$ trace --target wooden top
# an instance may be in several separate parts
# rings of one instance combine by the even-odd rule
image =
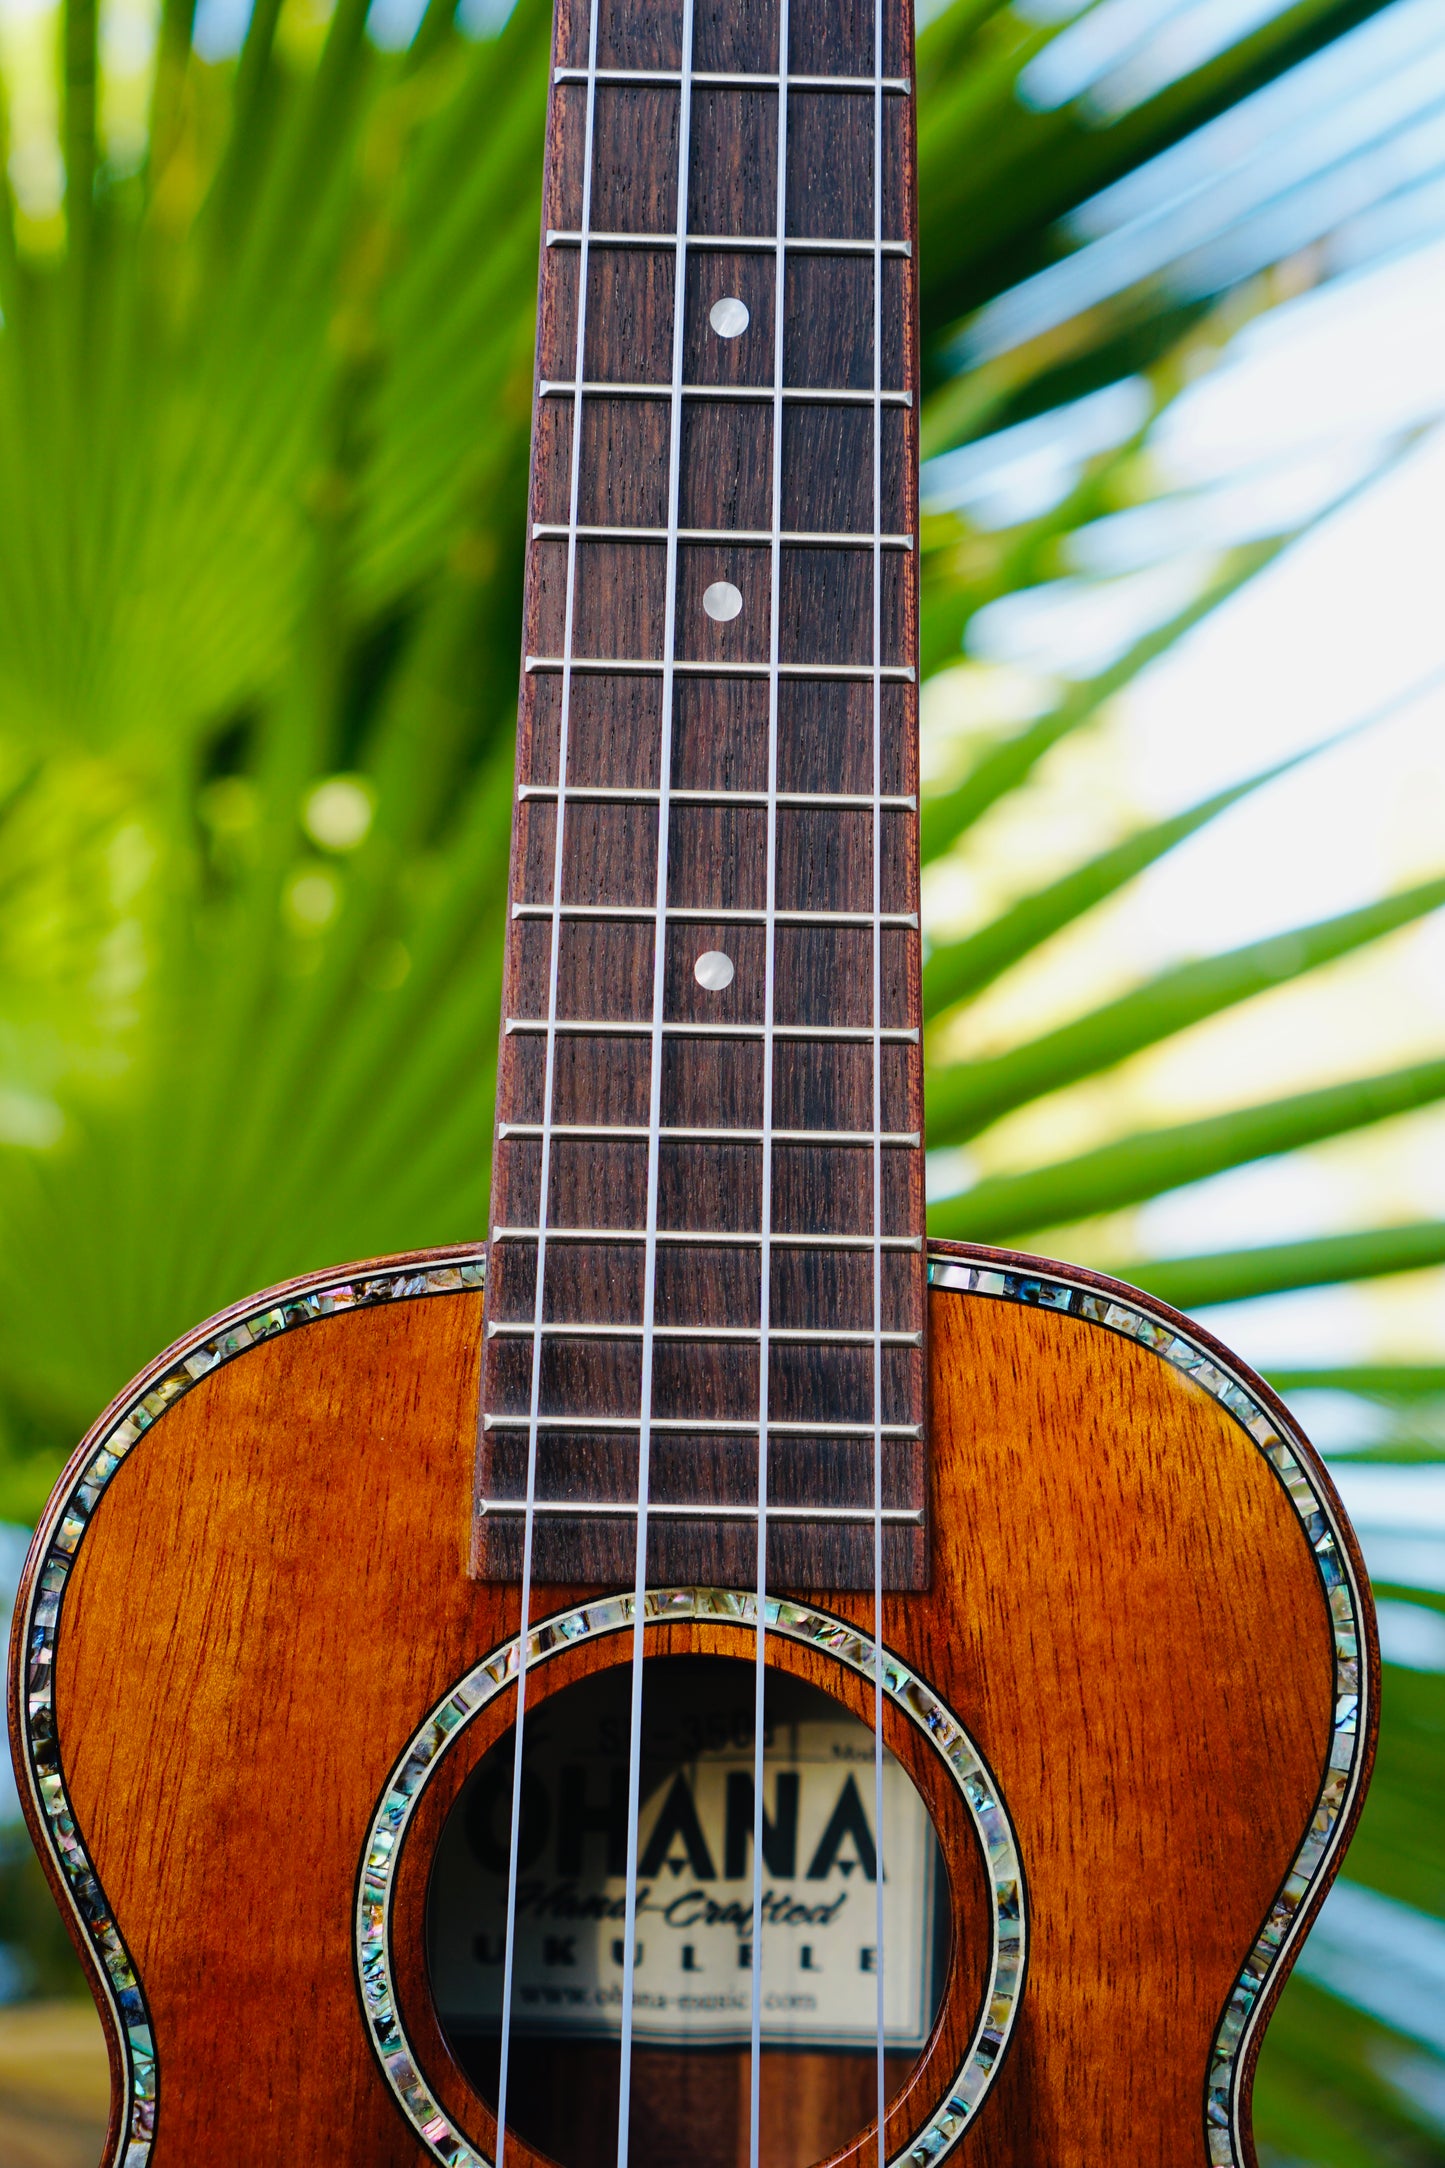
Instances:
[[[1144,1340],[1052,1306],[932,1290],[933,1478],[942,1499],[930,1593],[884,1600],[884,1639],[954,1710],[994,1772],[1025,1862],[1031,1955],[1024,2005],[1005,2064],[959,2157],[987,2168],[1158,2168],[1161,2162],[1246,2168],[1248,2066],[1305,1917],[1318,1905],[1357,1812],[1374,1737],[1379,1681],[1366,1578],[1322,1467],[1297,1443],[1305,1495],[1294,1499],[1246,1422],[1252,1402],[1289,1423],[1249,1374],[1241,1413]],[[371,1820],[421,1721],[518,1628],[518,1591],[464,1578],[481,1297],[463,1286],[453,1297],[360,1304],[259,1342],[193,1378],[116,1468],[77,1552],[56,1635],[53,1702],[67,1817],[105,1896],[89,1917],[130,1953],[161,2070],[155,2168],[218,2158],[332,2168],[413,2168],[423,2148],[369,2046],[355,1979],[357,1876]],[[436,1830],[470,1770],[513,1720],[507,1693],[455,1732],[401,1847],[391,1925],[397,1999],[424,2081],[478,2150],[492,2158],[490,2116],[441,2042],[427,1984],[422,1916]],[[949,1838],[939,1754],[890,1703],[884,1733],[938,1814],[961,1921],[945,2021],[889,2119],[890,2159],[943,2099],[972,2020],[968,1852]],[[639,2135],[636,2161],[746,2161],[745,2083],[722,2117],[704,2057],[692,2058],[696,2093],[656,2084],[658,2140]],[[559,1648],[528,1677],[531,1706],[594,1662],[629,1660],[627,1634]],[[750,1625],[650,1628],[648,1653],[752,1655]],[[780,2120],[808,2104],[806,2057],[768,2057]],[[1206,2102],[1217,2041],[1238,2046],[1230,2128]],[[120,1412],[114,1408],[77,1455],[45,1524],[48,1536]],[[869,1682],[835,1664],[815,1678],[870,1721]],[[1128,1289],[1070,1274],[1146,1314],[1165,1348],[1176,1319]],[[821,1608],[870,1637],[872,1596],[829,1595]],[[42,1545],[21,1587],[14,1664],[25,1656]],[[584,2121],[573,2044],[564,2041],[557,2091]],[[214,1325],[152,1370],[146,1389],[213,1339]],[[837,2167],[873,2168],[877,2143],[858,2134]],[[1254,2004],[1243,2036],[1226,2015],[1241,1984]],[[791,1666],[797,1647],[770,1633],[768,1662]],[[1030,1261],[970,1250],[964,1260],[1025,1270]],[[577,1588],[548,1592],[549,1613],[590,1597]],[[27,1695],[11,1704],[23,1769]],[[535,2168],[538,2156],[513,2135],[507,2158]],[[1359,1691],[1358,1730],[1338,1730]],[[47,1843],[57,1893],[69,1886]]]
[[[778,1586],[871,1586],[879,1467],[887,1584],[918,1587],[926,1577],[923,1197],[916,792],[916,379],[911,8],[902,0],[686,0],[558,0],[547,148],[525,636],[479,1463],[476,1570],[517,1578],[530,1496],[538,1579],[632,1580],[641,1495],[653,1576],[754,1580],[759,1486],[766,1465],[769,1581]]]

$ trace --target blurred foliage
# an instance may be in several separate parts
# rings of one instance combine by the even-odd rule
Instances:
[[[35,1998],[77,1998],[88,1994],[85,1979],[37,1859],[23,1827],[17,1824],[0,1829],[0,1950],[18,1955],[24,1992]]]
[[[342,1257],[473,1236],[482,1226],[506,852],[548,11],[524,0],[496,38],[463,39],[435,0],[406,50],[384,53],[366,34],[365,0],[342,0],[325,26],[274,0],[255,11],[237,62],[202,62],[180,0],[163,14],[142,157],[117,171],[95,138],[96,16],[76,0],[65,33],[64,197],[6,194],[0,218],[0,1086],[0,1511],[34,1511],[59,1448],[137,1365],[198,1317],[259,1284]],[[934,450],[1126,377],[1144,387],[1144,415],[1120,445],[1084,459],[1058,503],[1000,530],[953,511],[925,517],[925,662],[944,668],[987,603],[1057,576],[1076,534],[1108,512],[1168,495],[1141,451],[1148,428],[1275,291],[1269,269],[1203,302],[1146,279],[1038,334],[957,359],[988,315],[957,316],[1060,253],[1058,220],[1369,11],[1299,0],[1108,126],[1022,102],[1014,86],[1059,28],[977,0],[953,0],[919,44],[923,305],[937,390],[923,417]],[[1417,919],[1445,898],[1443,881],[1221,956],[1187,960],[1055,1030],[982,1061],[948,1060],[949,1029],[968,1002],[1270,778],[1263,775],[1131,834],[928,959],[931,1142],[961,1142],[1036,1101]],[[938,1230],[1010,1240],[1439,1099],[1445,1067],[1430,1063],[1117,1143],[939,1205]],[[1276,558],[1291,531],[1213,551],[1191,597],[1019,729],[988,734],[924,804],[925,858],[967,853],[974,828],[1150,665]],[[1435,1250],[1428,1228],[1140,1270],[1190,1300],[1379,1269]]]
[[[1436,2168],[1445,2158],[1445,2062],[1298,1976],[1291,1980],[1269,2029],[1256,2085],[1255,2126],[1263,2163],[1318,2162],[1340,2168]],[[1445,1917],[1445,1861],[1440,1840],[1440,1772],[1445,1752],[1445,1676],[1387,1667],[1382,1734],[1373,1785],[1347,1861],[1350,1878],[1434,1914]]]
[[[1300,2162],[1330,2162],[1333,2168],[1437,2168],[1445,2153],[1440,2131],[1398,2082],[1418,2065],[1439,2066],[1420,2051],[1402,2048],[1394,2034],[1301,1978],[1291,1981],[1272,2022],[1255,2089],[1254,2122],[1262,2168],[1293,2168]]]
[[[1445,1859],[1440,1840],[1439,1773],[1445,1746],[1445,1675],[1392,1667],[1388,1682],[1388,1722],[1383,1728],[1375,1779],[1367,1808],[1351,1850],[1349,1870],[1352,1878],[1440,1917],[1445,1917]]]
[[[28,137],[0,185],[0,1519],[34,1517],[66,1446],[130,1373],[207,1312],[269,1281],[354,1256],[475,1238],[483,1229],[507,860],[548,7],[522,0],[498,36],[460,36],[448,0],[432,0],[403,50],[367,36],[367,1],[257,0],[238,59],[205,61],[193,47],[192,0],[164,0],[148,102],[131,155],[106,147],[97,8],[70,0],[60,41],[59,186],[46,193]],[[1306,219],[1206,276],[1199,226],[1052,314],[1019,283],[1095,249],[1080,210],[1372,17],[1362,0],[1255,6],[1130,100],[1020,95],[1071,31],[1066,8],[952,0],[920,37],[921,278],[931,455],[1128,380],[1143,388],[1139,419],[1113,447],[1084,454],[1054,502],[1001,524],[937,506],[924,515],[924,669],[947,670],[988,604],[1067,574],[1092,523],[1172,496],[1147,454],[1147,434],[1246,321],[1330,268]],[[928,957],[930,1141],[953,1142],[1421,919],[1445,901],[1445,877],[1224,954],[1187,958],[1062,1025],[969,1063],[952,1042],[968,1004],[1268,781],[1274,770],[1127,833]],[[1445,1061],[1428,1061],[1113,1140],[1064,1162],[993,1177],[935,1209],[938,1231],[1009,1241],[1138,1203],[1200,1177],[1358,1129],[1445,1098]],[[1193,583],[1096,674],[1056,686],[1040,713],[968,738],[923,805],[924,858],[965,862],[979,824],[1297,538],[1298,522],[1210,549]],[[1445,2151],[1372,2060],[1376,2029],[1302,1982],[1287,1994],[1262,2067],[1259,2126],[1273,2157],[1330,2167],[1445,2160]],[[1388,1740],[1354,1870],[1432,1910],[1445,1910],[1431,1790],[1441,1768],[1439,1681],[1392,1673]],[[1143,1283],[1194,1304],[1445,1259],[1445,1231],[1430,1223],[1131,1267]],[[34,1878],[10,1861],[0,1871],[0,1937],[51,1948],[29,1915]],[[1297,1381],[1410,1400],[1409,1379],[1316,1374]]]

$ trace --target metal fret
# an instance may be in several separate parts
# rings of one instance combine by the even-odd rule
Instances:
[[[757,1343],[761,1336],[761,1327],[702,1325],[660,1325],[655,1322],[651,1330],[657,1338],[692,1341]],[[772,1327],[772,1340],[801,1345],[872,1345],[875,1337],[871,1329],[865,1331]],[[643,1325],[605,1321],[545,1322],[544,1335],[565,1338],[639,1338],[644,1330]],[[488,1323],[488,1337],[516,1337],[533,1331],[529,1322],[501,1320]],[[922,1332],[897,1330],[883,1334],[886,1345],[921,1346]]]
[[[782,663],[777,666],[779,676],[793,679],[816,680],[914,682],[916,673],[910,665]],[[660,659],[613,657],[579,657],[529,655],[524,659],[527,672],[556,672],[567,668],[575,673],[663,675],[664,665]],[[673,659],[668,667],[676,674],[706,677],[741,676],[763,678],[769,676],[769,665],[763,660],[743,662]]]
[[[656,1237],[659,1244],[711,1247],[758,1247],[762,1238],[759,1231],[658,1228]],[[569,1243],[592,1242],[613,1245],[644,1242],[646,1230],[629,1227],[572,1227],[550,1224],[546,1231],[549,1240]],[[800,1232],[783,1234],[774,1231],[770,1238],[774,1247],[872,1251],[874,1236]],[[537,1225],[499,1225],[493,1229],[493,1241],[537,1241],[542,1231]],[[886,1252],[921,1252],[924,1237],[917,1235],[881,1236],[881,1246]]]
[[[851,1146],[879,1144],[886,1147],[917,1148],[921,1141],[920,1132],[839,1131],[819,1129],[775,1129],[631,1124],[572,1123],[553,1121],[546,1125],[549,1134],[605,1141],[616,1139],[646,1140],[654,1135],[668,1140],[760,1144],[770,1136],[780,1142],[826,1146]],[[500,1137],[540,1137],[543,1133],[543,1122],[501,1122],[497,1128]]]
[[[675,1417],[543,1413],[539,1428],[549,1431],[665,1432],[670,1434],[757,1435],[758,1425],[755,1418]],[[877,1435],[873,1422],[826,1421],[769,1421],[768,1429],[771,1435],[807,1437],[856,1437],[871,1440]],[[527,1429],[531,1420],[527,1414],[486,1413],[482,1426],[489,1430]],[[921,1424],[884,1424],[883,1436],[917,1440],[923,1435]]]
[[[766,924],[769,916],[766,910],[737,907],[668,906],[663,916],[672,921],[727,924]],[[872,927],[875,914],[862,911],[814,911],[788,910],[773,913],[774,924],[786,924]],[[656,914],[647,906],[572,904],[560,905],[561,918],[574,920],[635,921],[651,919]],[[510,915],[515,919],[552,918],[559,906],[540,903],[513,903]],[[919,922],[916,913],[882,913],[881,925],[916,930]]]
[[[706,1501],[688,1502],[661,1502],[654,1499],[649,1502],[648,1517],[754,1522],[757,1516],[755,1507]],[[871,1525],[874,1515],[872,1507],[798,1506],[768,1504],[767,1519],[799,1523],[848,1523]],[[537,1499],[530,1506],[533,1513],[576,1519],[632,1517],[637,1513],[635,1502],[616,1502]],[[484,1515],[520,1515],[526,1509],[522,1501],[503,1498],[484,1499],[479,1510]],[[925,1518],[923,1508],[884,1508],[884,1520],[891,1524],[920,1526]]]
[[[775,395],[770,386],[696,384],[678,387],[680,396],[685,399],[771,403]],[[875,398],[871,391],[842,388],[783,386],[782,397],[785,403],[858,404],[872,406]],[[669,397],[673,388],[664,383],[596,379],[583,381],[581,388],[584,397]],[[538,386],[538,397],[572,396],[578,388],[573,379],[540,379]],[[884,405],[906,408],[913,406],[913,394],[907,390],[886,390],[881,394]]]
[[[587,1036],[646,1035],[652,1030],[650,1021],[634,1019],[558,1019],[553,1025],[545,1018],[507,1018],[502,1026],[506,1033],[553,1031]],[[871,1027],[774,1023],[774,1036],[789,1040],[815,1040],[872,1045],[875,1035]],[[662,1029],[665,1037],[741,1038],[751,1039],[763,1036],[762,1024],[665,1020]],[[878,1036],[886,1043],[917,1044],[921,1035],[915,1027],[883,1027]]]
[[[874,538],[869,532],[848,530],[820,530],[803,532],[786,532],[780,537],[784,545],[803,547],[852,544],[872,546]],[[712,529],[680,529],[676,538],[681,542],[769,545],[773,536],[764,530]],[[582,526],[576,531],[582,540],[626,540],[660,542],[667,540],[666,528],[609,526]],[[537,523],[532,528],[533,539],[565,539],[570,531],[564,523]],[[892,534],[881,537],[882,547],[910,551],[914,538],[910,535]]]
[[[683,245],[688,249],[736,251],[754,249],[767,252],[780,245],[791,251],[819,254],[883,255],[910,258],[912,253],[911,241],[896,239],[877,241],[835,237],[810,237],[798,235],[730,234],[688,234],[685,238],[671,233],[609,231],[591,233],[588,237],[589,246],[629,248],[666,249]],[[547,229],[546,246],[580,246],[582,235],[578,229]]]
[[[668,794],[673,803],[775,805],[790,807],[871,810],[877,802],[887,809],[914,812],[919,805],[915,795],[885,795],[875,801],[874,796],[860,793],[776,792],[717,789],[671,789]],[[656,803],[661,794],[659,787],[626,787],[568,783],[519,784],[516,795],[521,800],[555,800],[560,797],[588,802]]]
[[[784,84],[789,89],[870,92],[880,89],[887,94],[909,95],[912,86],[908,79],[895,77],[786,75],[732,71],[688,71],[687,78],[693,86],[746,88]],[[660,67],[597,69],[594,78],[599,83],[672,84],[683,81],[682,71]],[[588,80],[587,70],[570,67],[554,68],[553,80],[558,83]]]

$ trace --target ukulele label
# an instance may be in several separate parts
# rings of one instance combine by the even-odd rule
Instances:
[[[773,1726],[765,1739],[761,1994],[762,2038],[773,2045],[867,2048],[876,2038],[879,1952],[873,1739],[865,1725],[843,1713]],[[712,1736],[684,1759],[645,1763],[638,1849],[634,2037],[652,2044],[747,2043],[754,1987],[752,1710],[712,1708],[700,1724]],[[625,1726],[606,1721],[586,1740],[548,1729],[545,1706],[527,1728],[511,2019],[516,2033],[617,2037],[622,2016],[628,1791]],[[512,1762],[489,1757],[476,1773],[438,1848],[431,1919],[431,1974],[436,2003],[447,2027],[494,2033],[501,2014]],[[934,2015],[935,1909],[941,1874],[937,1843],[924,1803],[902,1766],[884,1753],[882,1974],[886,2043],[895,2052],[922,2048]]]

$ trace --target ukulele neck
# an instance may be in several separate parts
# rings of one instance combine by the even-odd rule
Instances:
[[[526,1534],[538,1581],[630,1582],[642,1523],[650,1579],[751,1584],[764,1522],[770,1587],[871,1587],[880,1525],[885,1586],[926,1583],[923,1184],[917,852],[917,458],[911,6],[899,1],[809,0],[643,9],[635,0],[558,0],[548,132],[525,628],[473,1566],[483,1578],[518,1578]]]

